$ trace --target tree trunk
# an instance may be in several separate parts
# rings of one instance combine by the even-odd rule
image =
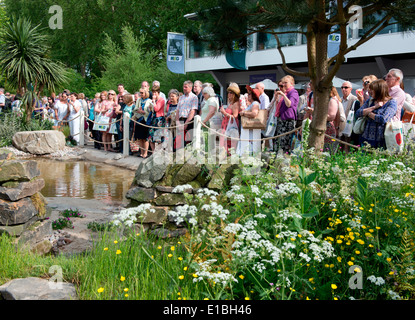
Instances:
[[[330,93],[332,86],[332,79],[326,78],[329,72],[327,60],[328,61],[327,51],[328,39],[330,29],[326,24],[315,22],[307,28],[309,34],[308,39],[310,48],[308,52],[310,77],[314,88],[313,91],[314,107],[313,118],[310,126],[309,147],[314,148],[317,153],[323,148],[326,129],[328,108],[330,97]]]

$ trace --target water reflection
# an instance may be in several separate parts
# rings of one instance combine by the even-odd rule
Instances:
[[[81,161],[77,162],[73,161],[57,161],[45,159],[40,160],[36,159],[42,177],[45,181],[45,186],[41,192],[45,197],[66,197],[84,199],[92,199],[99,200],[107,204],[122,203],[126,203],[125,195],[130,187],[134,177],[134,172],[130,170],[119,168],[113,166],[97,164]]]

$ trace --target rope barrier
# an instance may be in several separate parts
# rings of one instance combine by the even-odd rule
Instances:
[[[140,125],[144,127],[146,127],[152,129],[176,129],[174,128],[185,127],[183,126],[188,125],[194,123],[194,120],[188,122],[188,123],[177,125],[179,126],[163,127],[159,127],[149,126],[136,121],[132,119],[129,120]]]
[[[281,137],[292,134],[300,130],[302,128],[300,127],[295,129],[277,136],[260,139],[244,139],[236,138],[229,136],[223,134],[207,126],[202,122],[201,121],[201,125],[211,131],[214,131],[217,135],[222,136],[229,139],[234,140],[249,142],[265,141],[270,140],[281,138]]]

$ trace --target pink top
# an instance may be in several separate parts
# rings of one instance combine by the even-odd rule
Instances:
[[[164,116],[164,112],[165,100],[162,98],[160,98],[156,103],[154,106],[154,110],[156,113],[156,117],[162,117]]]

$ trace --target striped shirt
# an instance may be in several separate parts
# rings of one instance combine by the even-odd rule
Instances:
[[[192,92],[191,92],[186,96],[187,95],[182,95],[179,99],[177,109],[178,114],[179,112],[179,118],[188,118],[188,116],[191,110],[198,110],[198,97]]]

